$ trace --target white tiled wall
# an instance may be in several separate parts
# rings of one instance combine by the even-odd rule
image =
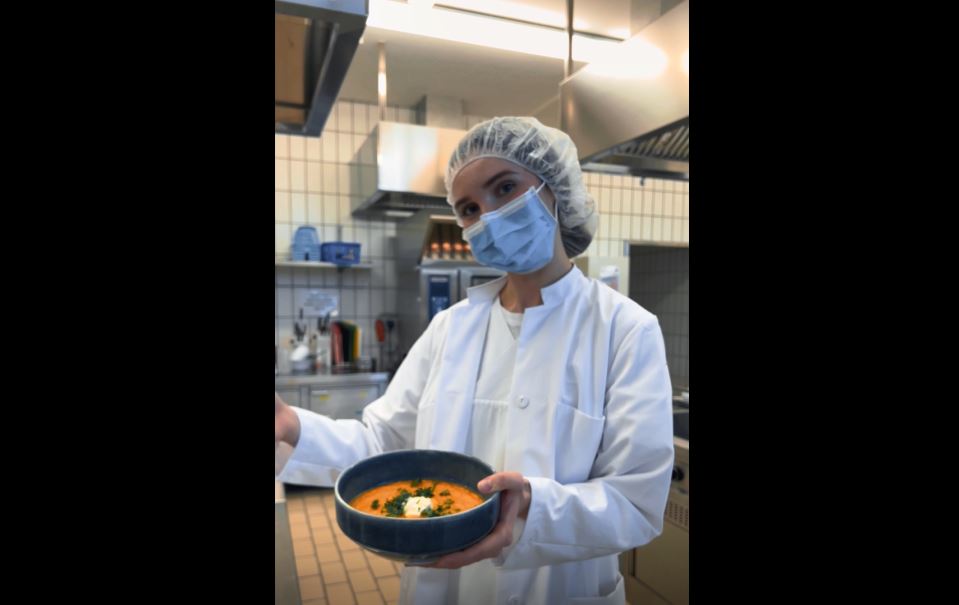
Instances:
[[[657,316],[664,336],[668,364],[673,385],[689,386],[689,250],[685,248],[637,245],[630,249],[630,297]]]
[[[596,201],[600,216],[600,226],[586,255],[621,257],[628,256],[624,242],[681,245],[689,245],[689,183],[658,179],[591,173],[585,173],[586,187]]]
[[[689,244],[689,182],[684,182],[589,173],[585,175],[588,189],[596,201],[600,214],[600,227],[586,255],[630,257],[626,243],[638,244],[630,268],[630,295],[648,310],[658,316],[663,330],[669,367],[674,385],[689,385],[688,249],[681,249]],[[651,246],[669,245],[658,249]]]
[[[301,225],[314,225],[323,242],[335,241],[339,225],[344,240],[361,242],[363,262],[372,262],[374,269],[366,271],[309,270],[277,268],[275,275],[275,344],[289,340],[297,310],[309,289],[322,289],[338,294],[341,302],[340,317],[358,323],[363,333],[363,355],[374,355],[373,321],[380,312],[396,312],[396,278],[387,240],[396,230],[396,223],[355,219],[350,215],[351,199],[359,196],[359,184],[354,182],[350,165],[356,153],[378,121],[377,105],[342,100],[336,103],[320,138],[275,134],[275,259],[287,259],[293,232]],[[591,173],[585,175],[588,188],[596,200],[600,214],[600,227],[586,255],[625,256],[624,242],[688,243],[688,183],[636,178]],[[387,120],[413,123],[415,111],[405,108],[387,107]],[[486,118],[469,115],[464,117],[463,129],[470,127]],[[373,158],[359,158],[356,163],[372,169]]]
[[[347,270],[341,273],[334,270],[277,268],[275,274],[275,344],[288,341],[293,335],[293,322],[308,292],[317,289],[336,294],[340,301],[340,318],[358,323],[363,333],[363,355],[376,355],[373,325],[376,316],[395,307],[395,280],[386,275],[389,253],[386,238],[395,235],[396,223],[354,219],[350,214],[352,198],[359,197],[359,184],[353,181],[351,166],[358,150],[378,121],[378,109],[375,105],[342,101],[335,104],[321,137],[304,137],[275,134],[275,259],[288,260],[292,236],[301,225],[312,225],[317,228],[321,242],[336,241],[339,227],[343,241],[360,242],[362,262],[373,264],[373,270]],[[390,106],[387,118],[412,123],[414,111]],[[372,169],[373,157],[359,158],[355,163]]]

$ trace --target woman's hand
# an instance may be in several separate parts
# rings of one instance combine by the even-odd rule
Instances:
[[[528,480],[519,472],[500,472],[485,478],[478,483],[477,487],[482,494],[501,492],[501,505],[499,521],[490,534],[476,544],[462,551],[446,555],[429,567],[449,569],[456,569],[482,560],[499,556],[504,549],[512,544],[514,524],[517,518],[526,519],[531,500],[531,488]]]
[[[298,417],[292,409],[275,393],[275,450],[281,441],[285,442],[294,447],[297,445],[300,433],[300,425]]]

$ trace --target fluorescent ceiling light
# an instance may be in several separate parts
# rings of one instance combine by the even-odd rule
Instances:
[[[495,0],[442,0],[438,2],[445,7],[452,7],[504,18],[525,21],[529,23],[537,24],[565,29],[566,23],[566,11],[552,10],[511,1]],[[586,31],[590,29],[590,23],[581,18],[574,17],[574,29],[580,31]],[[625,30],[620,28],[608,33],[612,36],[617,36],[623,39],[629,37],[628,31],[623,35],[618,35]]]
[[[659,78],[666,70],[668,66],[668,57],[662,49],[639,36],[625,42],[614,52],[607,52],[596,61],[590,64],[588,69],[592,72],[614,78],[653,80]]]
[[[554,29],[487,16],[415,5],[391,0],[370,0],[367,27],[376,28],[456,42],[564,60],[567,54],[567,40],[565,32]],[[618,48],[622,42],[575,34],[573,38],[573,60],[589,63],[607,58]]]
[[[412,217],[415,213],[411,211],[393,210],[385,210],[383,214],[387,217],[396,218],[408,218]]]

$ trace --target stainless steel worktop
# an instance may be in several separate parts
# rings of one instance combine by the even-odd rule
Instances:
[[[275,376],[275,387],[283,387],[288,388],[313,385],[324,386],[331,386],[368,385],[372,383],[387,383],[390,375],[384,372],[377,373],[312,374],[294,375],[283,375]]]
[[[282,483],[275,481],[275,501],[274,505],[275,521],[275,598],[274,605],[300,605],[301,601],[299,591],[292,540],[289,523],[284,489]]]

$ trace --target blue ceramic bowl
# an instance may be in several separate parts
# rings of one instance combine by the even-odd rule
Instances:
[[[476,491],[476,484],[482,479],[494,473],[483,461],[462,454],[431,450],[402,450],[374,456],[359,462],[342,473],[335,484],[335,502],[337,523],[344,534],[363,547],[381,556],[410,564],[429,564],[446,554],[462,550],[479,541],[491,532],[499,517],[500,499],[498,492],[485,497],[485,502],[471,509],[450,515],[423,519],[402,519],[364,513],[347,504],[364,491],[392,482],[419,479],[437,480],[458,483]]]

